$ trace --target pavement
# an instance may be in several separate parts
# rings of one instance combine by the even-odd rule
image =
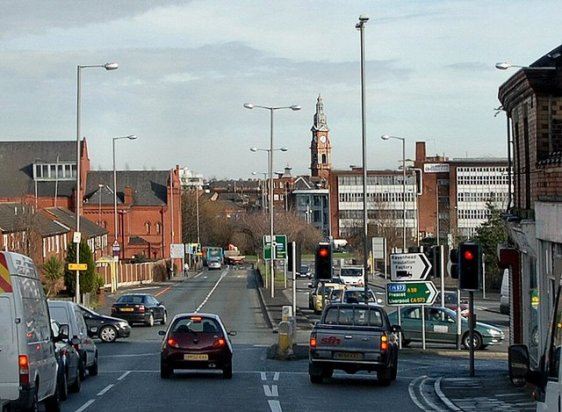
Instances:
[[[455,370],[438,377],[419,377],[418,382],[418,390],[422,398],[427,400],[427,403],[417,405],[423,410],[452,411],[535,411],[536,404],[532,399],[530,389],[514,387],[509,380],[505,353],[488,350],[475,352],[475,360],[483,365],[490,365],[489,369],[484,369],[480,365],[472,378],[467,370]],[[257,287],[257,291],[266,320],[273,333],[277,333],[282,317],[284,306],[292,306],[292,289],[278,287],[272,297],[269,289]],[[292,355],[281,359],[308,358],[308,341],[313,322],[303,310],[297,308],[295,323],[296,327]],[[455,358],[464,357],[468,359],[467,352],[450,349],[423,349],[410,347],[401,349],[400,356],[409,357],[432,356]],[[137,285],[119,289],[115,293],[103,292],[95,309],[104,314],[110,314],[111,305],[118,296]],[[151,285],[166,287],[185,280],[184,276],[174,276],[170,280],[152,283]],[[378,278],[370,280],[370,285],[376,288],[383,288],[387,280]],[[276,342],[269,349],[268,356],[279,359]],[[500,301],[497,297],[488,294],[486,299]],[[486,360],[503,361],[486,363]]]

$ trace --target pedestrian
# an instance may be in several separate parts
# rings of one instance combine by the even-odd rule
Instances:
[[[187,277],[188,277],[189,266],[188,262],[185,262],[184,265],[184,276]]]

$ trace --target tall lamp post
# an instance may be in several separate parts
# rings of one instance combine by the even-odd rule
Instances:
[[[366,135],[366,104],[365,81],[365,52],[364,27],[369,18],[367,15],[361,15],[358,22],[355,27],[360,31],[360,45],[361,51],[360,55],[361,91],[361,113],[362,135],[362,156],[363,178],[363,239],[364,271],[364,293],[365,303],[368,303],[368,222],[367,199],[367,158]]]
[[[134,140],[137,139],[137,135],[130,135],[128,136],[115,137],[111,140],[113,140],[112,150],[113,158],[113,181],[114,203],[114,234],[115,234],[113,247],[116,247],[118,243],[118,228],[117,205],[117,185],[116,172],[115,149],[115,143],[117,140],[124,139]],[[117,255],[120,257],[120,248]]]
[[[301,110],[301,106],[297,105],[288,106],[272,107],[257,105],[250,103],[245,103],[244,107],[248,109],[260,108],[265,109],[270,111],[270,147],[268,150],[268,155],[269,191],[269,203],[270,225],[270,263],[272,284],[271,285],[271,297],[274,297],[274,266],[275,248],[274,227],[273,223],[274,217],[273,192],[273,164],[274,130],[274,111],[284,109],[289,109],[295,111]],[[257,151],[258,149],[252,147],[253,151]]]
[[[108,63],[101,65],[77,65],[77,106],[76,129],[77,158],[76,173],[76,195],[75,199],[76,203],[75,211],[76,215],[76,231],[73,239],[76,246],[76,261],[77,267],[80,261],[79,256],[81,235],[80,234],[80,208],[82,199],[81,194],[81,146],[80,142],[81,136],[81,70],[87,68],[103,68],[107,70],[114,70],[118,69],[118,63]],[[79,275],[80,271],[76,269],[75,298],[76,303],[80,303],[80,288]]]
[[[386,140],[393,139],[402,140],[402,169],[403,173],[402,188],[403,194],[402,192],[403,214],[403,248],[402,253],[406,253],[406,168],[405,161],[406,163],[405,152],[405,138],[401,137],[386,135],[382,135],[380,139]]]

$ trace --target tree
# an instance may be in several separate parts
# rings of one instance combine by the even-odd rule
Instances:
[[[80,252],[79,258],[80,263],[87,263],[87,270],[83,271],[80,271],[80,293],[96,293],[100,283],[95,270],[95,264],[92,252],[86,241],[82,240],[80,244],[79,252]],[[76,272],[65,269],[64,275],[66,288],[69,295],[74,295],[76,291]],[[76,263],[76,244],[72,243],[68,245],[66,263]],[[65,265],[66,269],[69,265]]]
[[[60,289],[60,280],[62,279],[64,272],[64,264],[59,258],[55,256],[50,256],[45,262],[42,267],[45,277],[47,289],[47,297],[56,296]]]
[[[489,286],[493,288],[499,288],[501,284],[501,280],[502,274],[499,268],[496,255],[497,253],[497,245],[507,241],[507,232],[504,221],[501,215],[502,212],[489,202],[486,207],[489,213],[488,220],[481,225],[476,231],[475,240],[481,244],[482,250],[485,256],[486,279]]]

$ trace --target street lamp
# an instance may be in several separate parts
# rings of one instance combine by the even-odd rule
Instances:
[[[495,64],[495,67],[500,70],[507,70],[511,68],[518,68],[528,70],[554,70],[558,69],[556,67],[548,66],[535,67],[529,66],[524,66],[512,64],[508,62],[499,62]]]
[[[115,234],[113,246],[116,247],[118,244],[118,228],[117,205],[117,184],[116,173],[115,150],[115,144],[116,140],[125,139],[133,140],[137,139],[137,135],[130,135],[128,136],[115,137],[112,139],[113,141],[112,151],[113,155],[113,181],[114,203],[114,234]],[[120,249],[117,255],[120,256]]]
[[[368,303],[368,222],[367,199],[367,158],[366,135],[366,104],[365,81],[365,53],[364,30],[364,26],[369,19],[369,17],[365,15],[360,15],[359,20],[355,27],[360,31],[360,45],[361,89],[361,112],[362,134],[362,155],[363,177],[363,245],[364,267],[364,293],[365,303]]]
[[[274,111],[284,109],[289,109],[293,111],[297,111],[301,109],[301,106],[297,105],[276,107],[272,107],[250,104],[252,103],[245,103],[244,107],[248,109],[260,108],[265,109],[270,111],[270,147],[268,150],[268,162],[269,184],[269,202],[270,224],[270,263],[272,284],[271,285],[271,297],[274,298],[274,254],[275,250],[273,218],[274,209],[273,198],[273,164],[274,130]],[[261,149],[251,148],[254,152]]]
[[[386,140],[393,139],[402,140],[402,163],[403,179],[402,183],[403,195],[403,247],[402,253],[406,253],[406,168],[405,164],[406,160],[405,155],[405,138],[401,137],[386,135],[382,135],[380,139]]]
[[[76,177],[76,195],[75,200],[76,204],[75,208],[76,218],[76,230],[74,238],[74,243],[76,243],[76,264],[79,265],[80,235],[80,208],[82,199],[81,196],[81,147],[80,143],[81,135],[81,70],[85,68],[104,68],[107,70],[114,70],[118,69],[118,63],[107,63],[102,65],[77,65],[77,103],[76,134],[77,147],[76,148],[77,154]],[[80,293],[79,270],[76,270],[75,299],[77,303],[80,303]]]

